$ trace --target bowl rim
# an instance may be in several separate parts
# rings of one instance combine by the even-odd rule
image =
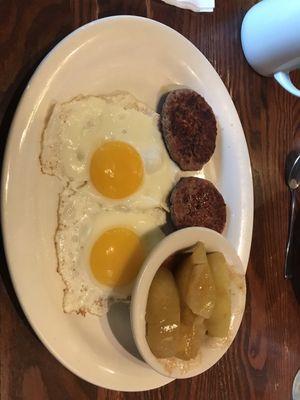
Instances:
[[[188,248],[193,245],[198,241],[203,242],[208,251],[221,251],[224,255],[227,261],[232,265],[235,272],[244,277],[246,272],[244,267],[236,251],[230,242],[221,234],[211,229],[200,227],[189,227],[175,231],[167,236],[153,249],[144,262],[136,279],[131,298],[130,312],[131,326],[134,340],[139,351],[145,362],[151,367],[159,373],[165,376],[179,379],[192,377],[200,374],[214,365],[227,351],[231,345],[238,331],[244,313],[246,294],[246,285],[241,305],[241,315],[234,327],[233,337],[226,345],[218,358],[203,368],[194,368],[185,372],[181,370],[167,370],[152,353],[146,340],[145,333],[146,324],[145,319],[145,313],[148,295],[151,283],[155,274],[161,265],[170,255]]]

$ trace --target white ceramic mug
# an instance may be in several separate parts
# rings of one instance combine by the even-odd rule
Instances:
[[[290,71],[300,68],[300,0],[262,0],[250,9],[245,16],[242,24],[241,37],[242,45],[245,56],[249,64],[260,74],[266,76],[274,76],[278,83],[291,93],[300,97],[300,90],[295,87],[291,81],[289,74]]]

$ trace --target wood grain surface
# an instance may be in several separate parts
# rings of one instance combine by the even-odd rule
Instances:
[[[0,87],[1,157],[14,110],[28,79],[39,62],[56,43],[77,27],[92,20],[116,14],[132,14],[145,16],[163,22],[183,34],[201,50],[220,75],[231,95],[239,113],[248,143],[252,167],[255,198],[255,215],[252,250],[247,275],[248,294],[245,314],[241,328],[233,345],[219,363],[202,375],[193,379],[174,382],[157,390],[140,393],[120,393],[98,388],[81,380],[66,369],[45,349],[30,327],[19,305],[10,280],[3,251],[1,255],[0,308],[0,400],[97,400],[171,399],[234,400],[286,400],[291,398],[291,389],[293,378],[300,365],[300,309],[292,283],[283,279],[284,254],[288,225],[289,194],[284,182],[284,166],[286,154],[294,147],[296,137],[300,138],[300,100],[292,96],[278,86],[274,80],[258,76],[247,64],[243,56],[240,44],[240,29],[243,16],[256,1],[250,0],[216,0],[216,10],[210,14],[198,14],[174,8],[158,0],[52,0],[0,0]],[[300,85],[300,75],[294,74],[293,79]]]

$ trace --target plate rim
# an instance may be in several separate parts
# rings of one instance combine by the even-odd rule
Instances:
[[[15,293],[16,293],[19,303],[26,318],[41,342],[54,357],[66,368],[80,378],[90,383],[100,387],[112,390],[120,390],[128,392],[136,391],[136,389],[118,389],[117,386],[103,386],[86,376],[84,376],[64,360],[54,349],[32,319],[22,300],[22,295],[19,290],[10,255],[12,250],[7,237],[9,216],[5,213],[6,201],[9,184],[8,182],[10,166],[10,161],[12,157],[16,132],[15,126],[20,118],[20,114],[30,92],[31,85],[38,79],[40,71],[51,57],[53,57],[61,47],[80,32],[87,30],[96,25],[101,25],[120,20],[133,20],[157,26],[161,29],[171,32],[179,38],[184,41],[186,45],[194,49],[203,58],[203,62],[209,64],[210,68],[215,71],[219,78],[219,84],[223,86],[233,106],[233,111],[236,115],[238,121],[243,135],[242,139],[245,143],[247,161],[249,168],[248,172],[251,183],[248,188],[248,193],[250,209],[248,213],[251,226],[248,234],[249,238],[248,249],[246,255],[242,261],[246,271],[249,259],[252,240],[253,228],[254,201],[253,196],[253,181],[249,151],[243,127],[234,103],[222,79],[213,66],[202,52],[189,40],[183,35],[169,26],[158,21],[145,17],[130,15],[116,15],[95,20],[79,27],[67,35],[54,46],[44,57],[32,74],[21,96],[15,111],[8,133],[6,140],[2,164],[1,183],[1,227],[3,240],[3,244],[6,262]],[[175,380],[171,378],[166,378],[166,382],[160,385],[150,386],[139,390],[144,391],[159,388]]]

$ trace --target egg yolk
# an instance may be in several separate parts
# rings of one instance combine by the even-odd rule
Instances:
[[[104,196],[113,199],[120,199],[128,196],[134,193],[142,183],[143,177],[143,163],[141,158],[137,151],[130,145],[124,142],[116,141],[111,141],[105,143],[95,151],[92,157],[90,165],[90,178],[95,188]]]
[[[134,232],[127,228],[123,227],[118,227],[105,231],[94,244],[90,256],[90,264],[92,272],[95,278],[102,284],[112,287],[127,285],[135,278],[145,257],[144,249],[140,239]]]

